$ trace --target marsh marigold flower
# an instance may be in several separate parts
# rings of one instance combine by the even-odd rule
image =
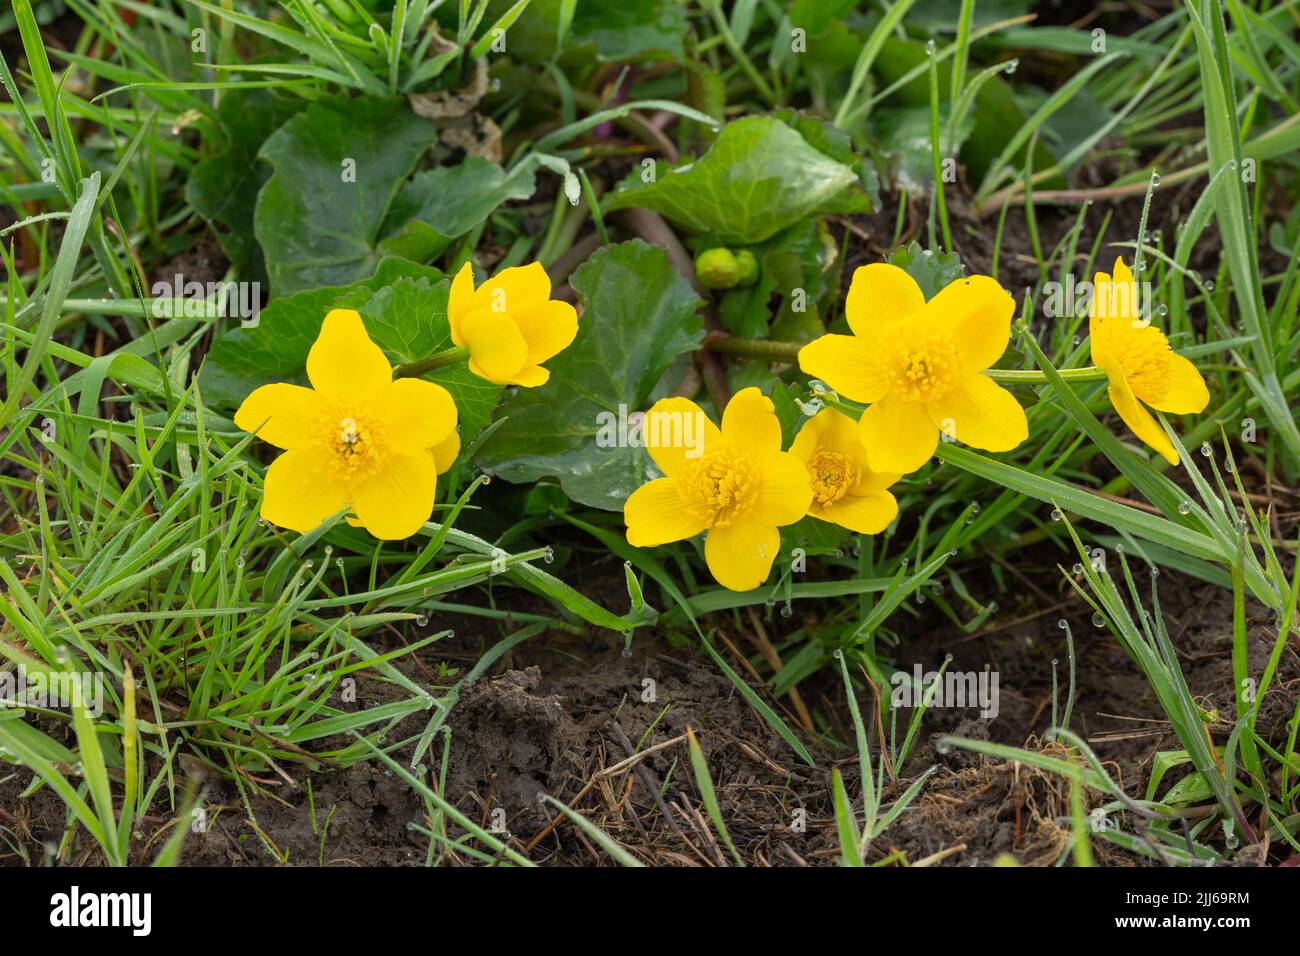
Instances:
[[[469,368],[477,375],[494,383],[536,387],[548,381],[549,373],[541,364],[571,344],[577,333],[577,313],[570,303],[551,299],[550,279],[539,263],[505,269],[475,289],[472,266],[467,261],[451,284],[448,312],[451,334],[454,344],[469,348]]]
[[[781,450],[781,429],[770,400],[752,386],[735,394],[724,411],[721,430],[712,423],[695,403],[681,397],[658,401],[646,416],[645,431],[648,453],[665,476],[649,482],[629,496],[624,509],[628,541],[636,547],[649,547],[690,538],[705,530],[705,559],[714,578],[727,589],[742,591],[756,587],[766,579],[780,548],[779,526],[795,523],[806,514],[813,496],[804,462]],[[689,432],[695,440],[681,440]]]
[[[1168,435],[1142,404],[1170,414],[1186,414],[1202,412],[1210,400],[1205,381],[1191,360],[1174,353],[1165,335],[1140,315],[1137,287],[1132,274],[1120,257],[1116,259],[1112,275],[1096,273],[1089,319],[1090,350],[1094,364],[1105,371],[1108,381],[1108,395],[1119,416],[1136,436],[1175,466],[1180,459]]]
[[[286,451],[270,465],[265,478],[261,517],[274,524],[304,533],[349,505],[349,522],[364,527],[377,538],[391,540],[410,537],[431,517],[438,474],[450,467],[459,451],[456,406],[447,390],[436,384],[414,378],[393,379],[389,361],[369,337],[358,312],[342,309],[329,312],[308,355],[306,369],[311,388],[283,383],[260,386],[246,398],[235,415],[235,425]]]
[[[852,335],[828,334],[804,346],[798,355],[801,368],[843,396],[869,405],[859,421],[859,433],[874,471],[905,474],[921,467],[932,455],[942,433],[965,444],[994,452],[1011,450],[1027,438],[1027,416],[1012,394],[983,373],[999,360],[1008,343],[1014,300],[993,278],[975,275],[952,282],[927,302],[915,281],[903,269],[881,262],[856,269],[844,306]]]
[[[819,412],[802,426],[790,449],[790,454],[804,463],[809,476],[813,498],[808,514],[859,533],[876,534],[886,528],[898,513],[897,501],[887,488],[901,478],[899,474],[873,472],[859,437],[858,425],[850,418],[835,409],[827,408]]]

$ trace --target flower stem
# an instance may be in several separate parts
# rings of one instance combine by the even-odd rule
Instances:
[[[454,347],[397,367],[393,371],[393,378],[420,377],[434,370],[466,360],[469,356],[469,348],[465,346]]]
[[[727,336],[721,336],[705,340],[704,347],[711,351],[748,358],[791,363],[796,362],[801,343],[768,340],[750,339]]]

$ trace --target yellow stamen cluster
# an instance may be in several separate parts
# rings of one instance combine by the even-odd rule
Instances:
[[[952,390],[959,377],[959,367],[956,349],[948,336],[938,332],[919,333],[916,338],[900,343],[888,358],[886,367],[892,378],[891,391],[912,401],[924,403],[941,398]]]
[[[376,423],[361,416],[331,415],[324,419],[322,443],[329,453],[329,465],[331,473],[337,478],[352,481],[358,481],[370,476],[385,459],[387,454],[383,429]]]
[[[758,472],[748,455],[735,449],[722,447],[707,452],[700,459],[688,463],[680,481],[683,497],[708,528],[725,526],[739,515],[746,515],[752,508],[758,489]]]
[[[1167,387],[1170,378],[1172,350],[1166,338],[1154,328],[1140,330],[1119,339],[1115,346],[1115,356],[1134,388],[1154,395],[1161,395]]]
[[[815,502],[822,505],[832,504],[844,497],[860,478],[860,471],[848,455],[836,452],[819,451],[808,461],[807,468]]]

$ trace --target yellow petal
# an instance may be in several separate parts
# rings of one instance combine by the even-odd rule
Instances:
[[[898,513],[898,504],[891,492],[882,490],[866,495],[849,494],[835,502],[813,510],[812,514],[818,518],[863,534],[877,534],[886,528]]]
[[[827,334],[802,347],[798,354],[800,368],[808,375],[823,381],[833,390],[851,400],[866,403],[878,401],[885,395],[888,387],[888,380],[880,374],[877,360],[878,352],[874,351],[864,339],[854,336]]]
[[[578,330],[577,312],[572,305],[564,301],[555,300],[541,303],[521,312],[512,313],[528,347],[528,362],[537,365],[551,358],[566,348],[573,342]]]
[[[859,422],[859,435],[872,470],[902,474],[913,472],[926,463],[933,454],[939,439],[939,430],[931,421],[924,406],[894,398],[887,398],[866,408]]]
[[[751,521],[738,521],[730,524],[710,529],[705,540],[705,555],[708,566],[715,579],[724,587],[736,591],[747,591],[759,586],[767,578],[780,547],[780,535],[775,527]]]
[[[527,345],[513,318],[508,314],[488,308],[477,308],[462,317],[460,333],[465,345],[469,347],[471,356],[471,370],[490,381],[502,383],[520,371],[527,362]]]
[[[472,264],[467,260],[456,275],[451,284],[448,303],[448,315],[451,334],[454,344],[461,346],[465,345],[460,336],[459,325],[464,316],[474,308],[474,278]]]
[[[511,314],[520,314],[550,299],[551,286],[549,278],[541,263],[533,262],[526,266],[506,268],[482,284],[474,294],[474,308],[488,308]]]
[[[538,387],[545,384],[549,380],[550,374],[548,370],[540,366],[526,366],[503,383],[525,387]]]
[[[1122,285],[1130,285],[1134,284],[1134,278],[1130,268],[1126,265],[1121,256],[1117,256],[1112,271],[1112,280],[1115,284]]]
[[[813,417],[818,426],[819,444],[820,450],[847,455],[860,467],[864,466],[867,460],[865,450],[862,446],[857,421],[834,408],[825,408]]]
[[[704,523],[687,509],[686,504],[677,491],[675,479],[665,477],[653,480],[634,491],[625,502],[624,511],[628,542],[637,547],[649,547],[690,538],[704,530]]]
[[[685,462],[699,459],[706,449],[721,440],[721,432],[696,403],[685,398],[673,397],[657,401],[646,415],[643,430],[647,450],[659,470],[670,477]]]
[[[380,540],[400,540],[415,534],[431,516],[436,494],[437,473],[433,455],[425,451],[414,454],[393,456],[374,475],[350,488],[352,507],[360,524]]]
[[[289,384],[278,383],[262,386],[254,390],[243,402],[234,417],[235,424],[244,431],[256,432],[259,438],[283,449],[305,448],[317,444],[322,432],[322,417],[326,411],[320,397],[314,390]]]
[[[850,327],[856,335],[867,336],[882,323],[892,322],[922,310],[925,305],[924,296],[919,286],[906,271],[889,263],[873,263],[856,268],[845,300],[845,314]]]
[[[1152,448],[1174,466],[1178,465],[1179,457],[1172,443],[1160,425],[1141,404],[1133,393],[1122,374],[1111,376],[1108,391],[1109,398],[1121,418],[1138,438]]]
[[[290,450],[279,456],[267,470],[264,483],[261,517],[272,524],[300,532],[312,531],[328,518],[343,509],[348,502],[345,485],[329,473],[326,457],[309,450]]]
[[[885,490],[900,480],[902,476],[896,473],[877,472],[868,468],[860,471],[859,481],[848,491],[850,495],[859,497],[872,495]]]
[[[966,445],[993,452],[1009,451],[1023,442],[1028,436],[1027,418],[1023,409],[1009,391],[985,375],[977,374],[966,377],[950,394],[926,406],[931,422],[943,433]]]
[[[750,386],[735,394],[729,401],[723,414],[722,431],[724,438],[737,448],[753,453],[760,454],[779,451],[781,447],[781,429],[771,400],[756,387]]]
[[[430,449],[442,442],[457,426],[457,410],[450,393],[440,385],[415,378],[401,378],[392,382],[373,395],[368,404],[369,411],[381,425],[387,444],[399,454],[412,454]]]
[[[789,454],[805,465],[817,451],[820,445],[821,439],[818,418],[831,409],[826,409],[811,418],[807,419],[800,428],[789,450]]]
[[[434,458],[436,471],[438,475],[444,474],[452,467],[461,450],[461,442],[459,434],[454,428],[446,438],[432,448],[431,452]]]
[[[1131,272],[1121,258],[1116,258],[1112,276],[1100,272],[1094,279],[1094,293],[1089,315],[1098,317],[1104,330],[1108,325],[1112,336],[1122,334],[1127,328],[1146,327],[1149,323],[1141,314],[1141,292]]]
[[[1204,379],[1197,368],[1189,359],[1176,353],[1169,356],[1168,380],[1160,396],[1149,395],[1134,389],[1136,395],[1158,410],[1173,414],[1189,414],[1202,412],[1209,403],[1210,395]]]
[[[1007,348],[1015,305],[1014,299],[994,278],[978,275],[952,281],[925,305],[926,318],[948,331],[957,350],[963,369],[970,372],[980,372],[995,364]]]
[[[325,397],[334,401],[363,400],[391,381],[391,365],[381,349],[370,340],[359,314],[355,310],[337,309],[327,313],[319,334],[308,355],[306,366],[311,385]]]
[[[1099,302],[1107,301],[1110,295],[1111,279],[1107,273],[1095,273],[1093,281],[1093,296],[1089,305],[1089,340],[1091,357],[1094,364],[1100,367],[1110,363],[1113,352],[1110,342],[1112,326],[1105,309],[1099,307]]]
[[[760,482],[752,516],[761,523],[781,526],[794,523],[806,514],[812,501],[812,492],[806,464],[792,454],[777,452],[763,456],[758,463]]]

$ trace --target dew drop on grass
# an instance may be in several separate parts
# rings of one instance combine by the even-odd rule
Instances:
[[[1211,279],[1207,279],[1204,283],[1205,290],[1208,292],[1212,292],[1215,287],[1215,282]]]
[[[1095,627],[1100,628],[1105,627],[1105,617],[1099,612],[1094,612],[1092,618],[1092,622]]]
[[[1168,308],[1166,304],[1161,304],[1156,307],[1156,314],[1161,317],[1165,317],[1168,313]]]
[[[1051,519],[1054,521],[1061,521],[1063,517],[1063,513],[1059,508],[1054,508],[1051,513]]]
[[[624,647],[621,652],[621,656],[626,659],[630,659],[633,655],[632,649],[629,647]]]
[[[780,615],[784,618],[791,618],[793,615],[793,610],[791,604],[787,603],[780,608]]]
[[[1006,74],[1010,75],[1016,72],[1019,63],[1018,58],[1014,58],[1006,62],[1005,69]]]
[[[311,569],[314,565],[314,561],[311,559],[307,559],[304,563],[304,568]]]
[[[1183,515],[1189,514],[1191,510],[1191,506],[1189,501],[1184,500],[1178,504],[1178,512]]]
[[[548,564],[553,563],[555,557],[553,548],[548,545],[543,555],[543,561]]]
[[[1158,187],[1160,184],[1160,174],[1153,172],[1151,178],[1151,183],[1152,187]]]
[[[344,561],[341,557],[335,559],[334,562],[337,568],[341,570],[344,568]]]
[[[926,42],[925,49],[927,55],[932,56],[937,52],[937,45],[934,39],[931,39]]]
[[[1082,574],[1084,569],[1081,563],[1075,563],[1072,568],[1072,573],[1076,575]]]
[[[1208,441],[1202,443],[1200,451],[1203,456],[1209,458],[1212,454],[1212,446]]]
[[[834,650],[832,655],[834,659],[839,660],[843,660],[843,652],[839,649]]]
[[[428,617],[424,615],[419,615],[416,619],[417,626],[422,627],[426,626],[428,623]]]

